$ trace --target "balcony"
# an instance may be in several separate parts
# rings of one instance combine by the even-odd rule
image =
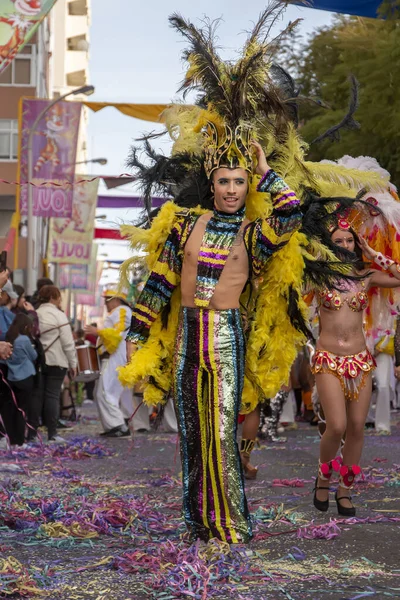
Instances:
[[[76,71],[68,73],[66,77],[67,82],[67,86],[76,88],[79,87],[83,86],[87,84],[87,71],[85,70],[79,70],[81,71]]]
[[[75,16],[87,16],[88,14],[89,9],[87,0],[73,0],[68,3],[68,15]]]
[[[89,44],[85,35],[76,35],[78,36],[70,37],[67,40],[67,50],[70,51],[78,51],[87,52],[89,48]]]

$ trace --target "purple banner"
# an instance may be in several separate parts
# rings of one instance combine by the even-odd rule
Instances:
[[[142,198],[134,196],[130,197],[126,196],[108,196],[100,195],[98,197],[97,208],[144,208],[144,206]],[[153,208],[161,206],[169,199],[158,197],[152,197],[152,204]]]
[[[44,109],[50,104],[50,100],[40,100],[23,98],[20,105],[22,112],[20,116],[21,137],[19,157],[20,191],[20,210],[23,215],[28,214],[28,188],[32,190],[33,216],[66,218],[72,216],[73,188],[75,169],[76,155],[81,109],[81,104],[76,102],[59,102],[47,111],[36,126],[32,141],[31,164],[31,178],[29,177],[28,154],[29,134],[37,118]],[[40,185],[44,183],[49,185]]]

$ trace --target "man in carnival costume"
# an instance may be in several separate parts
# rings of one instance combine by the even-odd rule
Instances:
[[[124,419],[131,417],[133,410],[132,390],[124,390],[117,373],[117,368],[126,363],[126,351],[125,338],[131,322],[132,312],[125,293],[110,289],[104,292],[103,296],[107,312],[103,330],[93,326],[85,326],[85,333],[98,336],[99,348],[101,355],[101,374],[95,389],[95,397],[100,419],[104,430],[101,435],[108,437],[125,437],[131,435]]]
[[[179,423],[183,477],[183,507],[185,520],[192,537],[206,540],[215,537],[230,543],[247,542],[253,535],[244,489],[242,466],[236,440],[238,415],[251,413],[263,399],[273,397],[287,380],[298,349],[307,336],[306,309],[300,293],[306,278],[315,285],[334,284],[345,270],[331,250],[320,243],[318,225],[312,218],[313,197],[307,195],[303,207],[298,199],[305,186],[317,193],[347,196],[350,189],[348,178],[339,179],[340,167],[330,182],[325,166],[321,173],[303,158],[304,145],[296,134],[297,112],[296,95],[291,78],[271,61],[279,38],[268,44],[267,35],[282,8],[278,1],[264,11],[247,40],[237,63],[223,62],[215,51],[213,24],[200,30],[176,14],[169,21],[189,41],[190,47],[183,55],[190,65],[181,89],[202,92],[195,105],[173,105],[163,114],[167,130],[174,142],[171,158],[156,154],[146,138],[145,146],[152,165],[144,166],[134,148],[130,164],[137,169],[148,214],[147,228],[125,227],[122,234],[130,236],[132,249],[146,249],[150,275],[135,307],[127,340],[129,364],[120,370],[120,380],[129,387],[144,381],[144,401],[148,404],[164,403],[172,388]],[[151,194],[155,191],[175,200],[165,203],[159,213],[151,212]],[[240,449],[248,454],[255,440],[244,439]],[[352,203],[352,198],[337,198],[336,206]],[[129,274],[129,259],[123,267],[123,278]]]

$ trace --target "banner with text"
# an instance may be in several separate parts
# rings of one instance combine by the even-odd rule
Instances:
[[[29,40],[50,10],[54,5],[56,0],[0,0],[0,73],[4,71],[11,63],[15,57]],[[23,73],[15,73],[13,78],[10,70],[9,74],[10,80],[4,76],[2,83],[10,83],[29,84],[29,79],[25,82]]]
[[[89,284],[88,265],[81,265],[70,264],[64,265],[60,272],[59,279],[59,290],[65,290],[70,289],[75,292],[81,292],[82,290],[86,290]]]
[[[54,218],[50,220],[50,228],[47,257],[49,262],[58,263],[73,263],[83,265],[91,262],[95,220],[95,215],[99,182],[99,179],[90,181],[91,177],[76,175],[81,180],[87,180],[74,188],[72,214],[72,218],[68,219],[56,219]]]
[[[94,306],[99,306],[103,311],[104,307],[104,302],[101,297],[103,288],[99,284],[103,269],[103,261],[96,261],[96,255],[89,266],[89,285],[87,290],[79,293],[76,296],[76,303],[81,305]],[[97,254],[97,245],[94,245],[95,251],[93,254]]]
[[[33,136],[31,156],[31,173],[29,173],[29,134],[41,112],[50,104],[49,100],[23,98],[20,104],[20,119],[19,180],[22,186],[18,186],[20,195],[19,200],[21,214],[26,215],[28,211],[28,198],[29,188],[32,192],[33,216],[66,218],[72,216],[73,191],[77,145],[81,110],[81,104],[77,102],[58,102],[46,112],[37,124]],[[44,183],[49,184],[37,186]]]
[[[95,244],[92,251],[90,264],[60,264],[59,285],[60,290],[67,290],[69,289],[76,294],[76,304],[83,304],[77,300],[80,294],[90,295],[94,297],[97,289],[97,285],[101,275],[101,268],[99,272],[99,264],[97,261],[97,252],[98,248]]]

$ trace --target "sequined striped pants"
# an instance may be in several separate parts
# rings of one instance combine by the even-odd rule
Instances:
[[[244,378],[245,342],[239,310],[233,309],[219,311],[185,307],[181,309],[174,363],[174,394],[179,428],[183,478],[183,507],[186,524],[193,537],[205,540],[215,537],[230,543],[247,542],[252,536],[251,522],[244,490],[244,482],[237,440],[237,424]]]

